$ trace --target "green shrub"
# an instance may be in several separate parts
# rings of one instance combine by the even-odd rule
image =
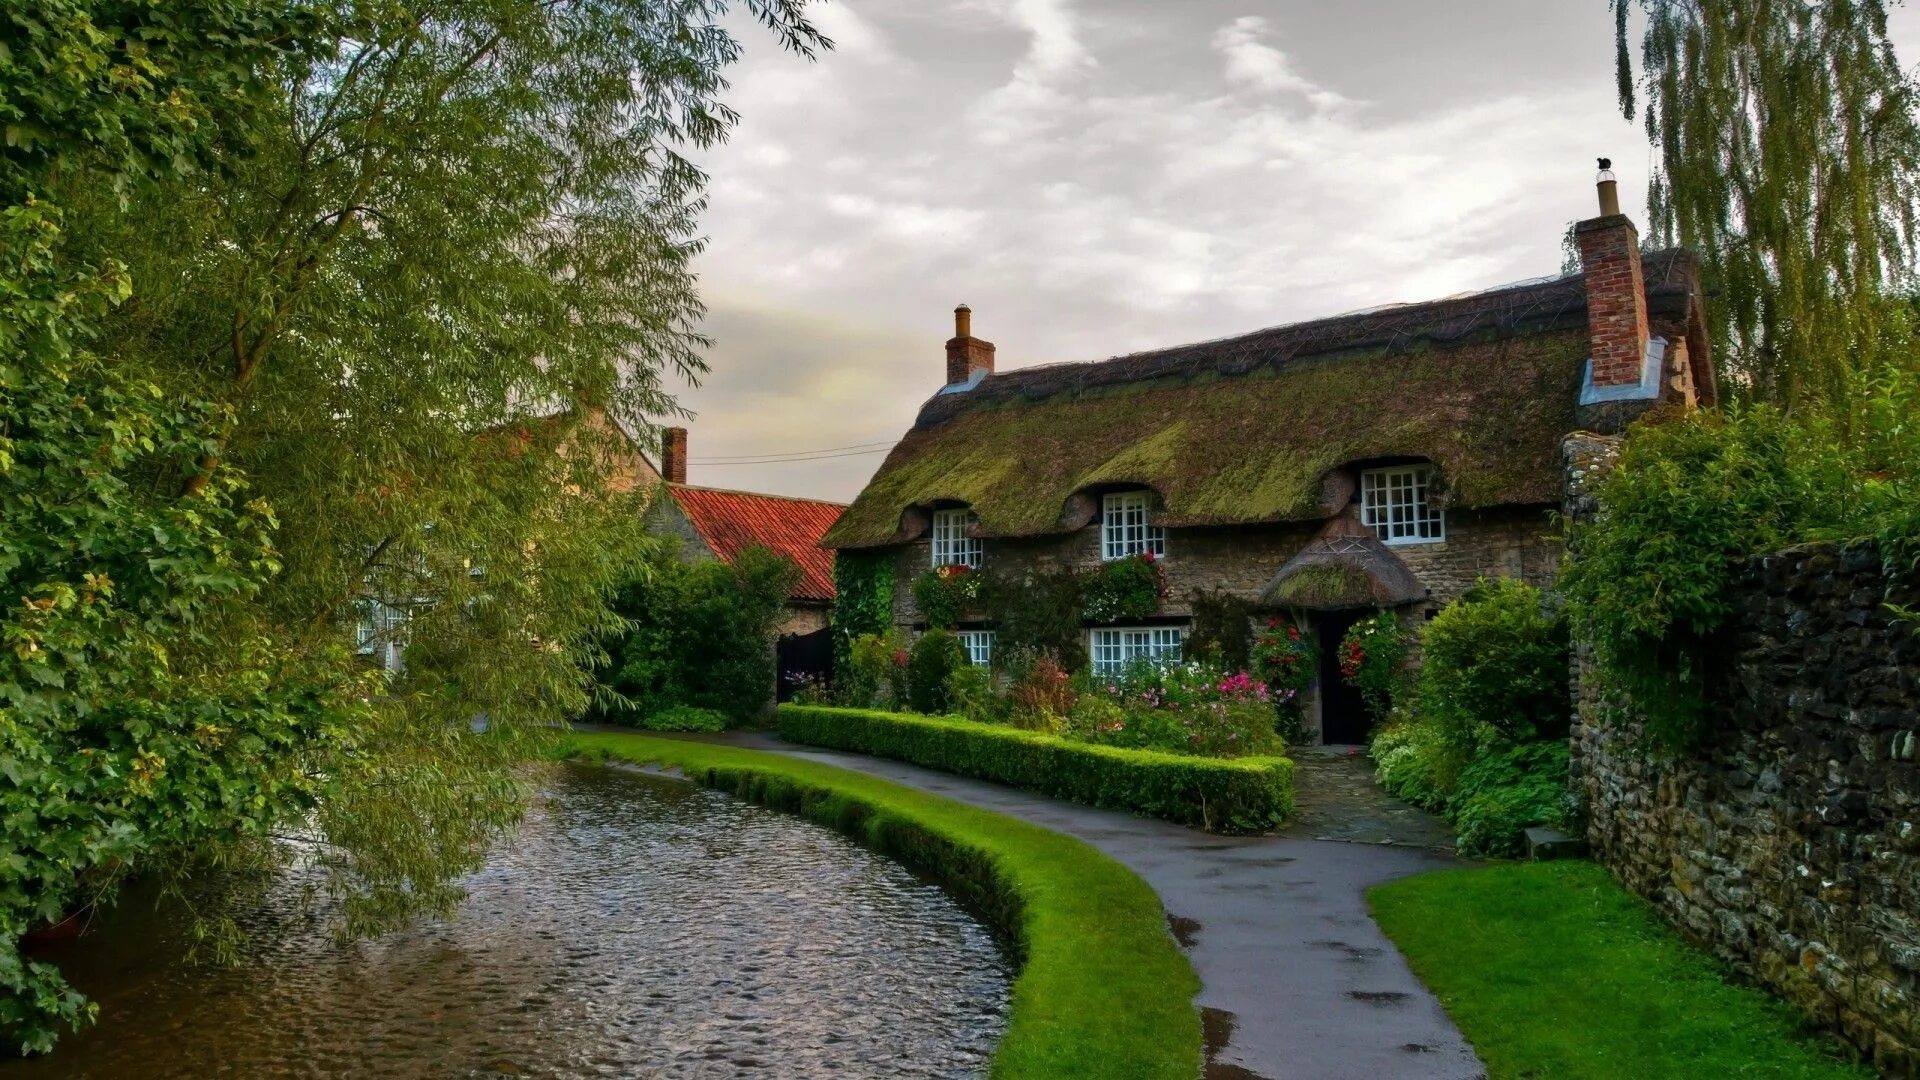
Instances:
[[[945,713],[949,708],[947,681],[952,672],[970,663],[966,650],[955,635],[945,630],[933,629],[923,634],[910,651],[907,673],[910,702],[915,711],[931,715]]]
[[[984,722],[995,722],[1000,720],[1004,711],[1001,699],[995,695],[992,674],[987,667],[969,662],[953,669],[946,681],[947,695],[951,710],[969,719]]]
[[[1283,823],[1293,806],[1292,762],[1282,756],[1223,760],[1085,744],[1056,736],[951,718],[922,717],[855,710],[786,705],[778,708],[780,736],[796,743],[861,752],[999,783],[1094,806],[1129,811],[1224,833],[1256,833]]]
[[[1062,733],[1078,741],[1093,743],[1106,742],[1105,736],[1124,727],[1127,722],[1127,715],[1119,705],[1105,695],[1089,693],[1081,695],[1075,700],[1066,717]]]
[[[1396,720],[1377,734],[1371,748],[1381,785],[1395,796],[1444,816],[1455,828],[1461,854],[1508,857],[1522,850],[1524,828],[1536,825],[1561,825],[1565,820],[1568,780],[1568,742],[1564,739],[1518,743],[1493,742],[1479,747],[1461,747],[1438,722],[1396,714]]]
[[[894,627],[879,633],[860,634],[850,645],[839,694],[844,703],[853,707],[895,709],[905,709],[908,699],[906,674],[911,645],[904,630]]]
[[[674,544],[657,545],[616,596],[614,609],[628,621],[629,631],[606,647],[612,663],[602,685],[614,702],[603,711],[606,718],[621,723],[684,705],[716,710],[743,723],[759,716],[771,702],[775,685],[774,637],[799,570],[791,560],[761,548],[747,548],[731,564],[718,561],[683,563]]]
[[[1458,772],[1458,752],[1438,726],[1404,719],[1381,728],[1373,739],[1371,749],[1380,783],[1391,794],[1417,806],[1434,811],[1444,811],[1447,798]]]
[[[1537,825],[1559,826],[1563,819],[1567,799],[1569,747],[1564,739],[1511,746],[1476,757],[1461,770],[1447,806],[1447,815],[1456,827],[1459,851],[1472,855],[1513,856],[1523,851],[1523,829]]]
[[[1484,580],[1442,610],[1424,629],[1416,693],[1421,714],[1439,725],[1451,741],[1468,750],[1483,742],[1482,724],[1511,742],[1566,735],[1571,715],[1568,638],[1564,621],[1547,611],[1541,591],[1526,583],[1511,579]]]
[[[716,732],[725,730],[729,725],[729,717],[717,710],[692,706],[681,705],[646,715],[637,726],[647,730],[664,731]]]

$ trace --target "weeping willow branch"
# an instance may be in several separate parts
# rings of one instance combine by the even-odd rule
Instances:
[[[1661,244],[1685,244],[1703,255],[1722,386],[1739,395],[1796,409],[1831,410],[1844,424],[1860,387],[1896,365],[1912,365],[1913,342],[1907,294],[1914,286],[1916,176],[1920,174],[1920,126],[1914,121],[1915,88],[1894,57],[1883,0],[1609,0],[1615,14],[1619,104],[1629,120],[1641,113],[1656,156],[1649,196],[1653,237]],[[1630,16],[1637,7],[1644,15],[1637,76],[1629,45]]]

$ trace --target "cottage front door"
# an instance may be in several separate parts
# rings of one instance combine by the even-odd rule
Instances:
[[[1322,742],[1329,745],[1365,744],[1370,732],[1372,721],[1360,692],[1346,683],[1341,674],[1338,662],[1338,646],[1351,626],[1371,613],[1364,608],[1316,613],[1311,622],[1319,652],[1318,695],[1320,707]]]

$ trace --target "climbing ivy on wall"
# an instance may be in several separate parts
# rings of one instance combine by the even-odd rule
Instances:
[[[863,634],[884,634],[892,624],[893,592],[893,569],[891,556],[884,552],[877,553],[842,551],[836,554],[834,571],[836,595],[830,622],[834,652],[834,669],[837,676],[848,670],[851,643]]]

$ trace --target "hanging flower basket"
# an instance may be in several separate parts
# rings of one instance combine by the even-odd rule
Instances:
[[[1136,555],[1106,563],[1088,577],[1082,591],[1083,615],[1088,622],[1109,623],[1131,621],[1159,614],[1167,588],[1164,571],[1156,558],[1148,551]]]

